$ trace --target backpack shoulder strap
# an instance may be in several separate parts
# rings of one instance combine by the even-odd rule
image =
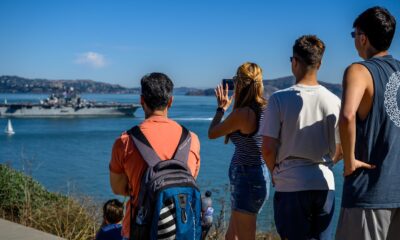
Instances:
[[[136,147],[146,163],[147,163],[148,167],[154,167],[157,163],[161,161],[161,160],[143,133],[138,126],[135,126],[127,132],[131,137]]]
[[[187,165],[188,161],[189,154],[191,143],[191,136],[189,131],[183,126],[181,126],[182,128],[182,132],[180,140],[176,150],[172,158],[183,162]]]

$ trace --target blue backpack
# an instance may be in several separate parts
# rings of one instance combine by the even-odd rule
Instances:
[[[196,240],[201,238],[201,194],[187,164],[188,160],[191,142],[191,137],[189,131],[184,127],[182,127],[182,134],[178,145],[172,159],[162,161],[156,153],[138,126],[135,126],[128,132],[148,167],[145,171],[142,177],[138,198],[138,205],[131,213],[130,240],[158,239],[160,240],[185,239]],[[166,144],[169,144],[166,138]]]

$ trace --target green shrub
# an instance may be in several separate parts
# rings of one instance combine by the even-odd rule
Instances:
[[[56,193],[49,192],[38,182],[31,177],[0,163],[0,216],[6,219],[28,226],[68,239],[93,239],[98,228],[100,219],[99,212],[100,206],[87,198],[76,198]]]

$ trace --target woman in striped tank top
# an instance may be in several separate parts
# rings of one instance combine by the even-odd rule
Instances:
[[[258,133],[259,126],[262,119],[262,114],[266,104],[266,100],[263,96],[263,85],[262,70],[257,64],[247,62],[240,66],[234,78],[234,96],[229,97],[228,92],[228,85],[224,86],[218,85],[215,90],[218,106],[215,116],[209,128],[208,135],[211,140],[220,137],[225,136],[225,143],[231,140],[235,146],[235,151],[232,158],[229,173],[231,196],[231,203],[232,211],[229,226],[226,235],[226,239],[255,239],[256,227],[256,218],[268,196],[270,182],[267,169],[261,153],[262,138]],[[234,98],[233,111],[221,122],[225,112],[229,107]]]

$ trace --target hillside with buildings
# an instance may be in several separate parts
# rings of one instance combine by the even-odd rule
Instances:
[[[120,94],[140,94],[140,88],[127,88],[117,84],[113,84],[89,80],[59,80],[37,79],[29,79],[16,76],[0,76],[0,93],[44,93],[48,94],[53,93],[62,92],[72,87],[76,91],[80,93],[97,93]],[[264,87],[267,96],[270,96],[275,91],[286,88],[294,84],[294,78],[290,76],[268,80],[264,80]],[[185,87],[179,87],[174,89],[174,93],[177,95],[200,96],[214,96],[214,88],[201,89]],[[341,84],[337,84],[320,81],[320,84],[324,86],[341,98],[342,92],[342,88]]]
[[[59,80],[37,79],[29,79],[16,76],[0,76],[0,93],[52,93],[61,92],[72,87],[76,91],[82,93],[116,93],[114,94],[123,93],[139,93],[139,88],[128,88],[121,86],[117,84],[112,84],[90,80]]]

